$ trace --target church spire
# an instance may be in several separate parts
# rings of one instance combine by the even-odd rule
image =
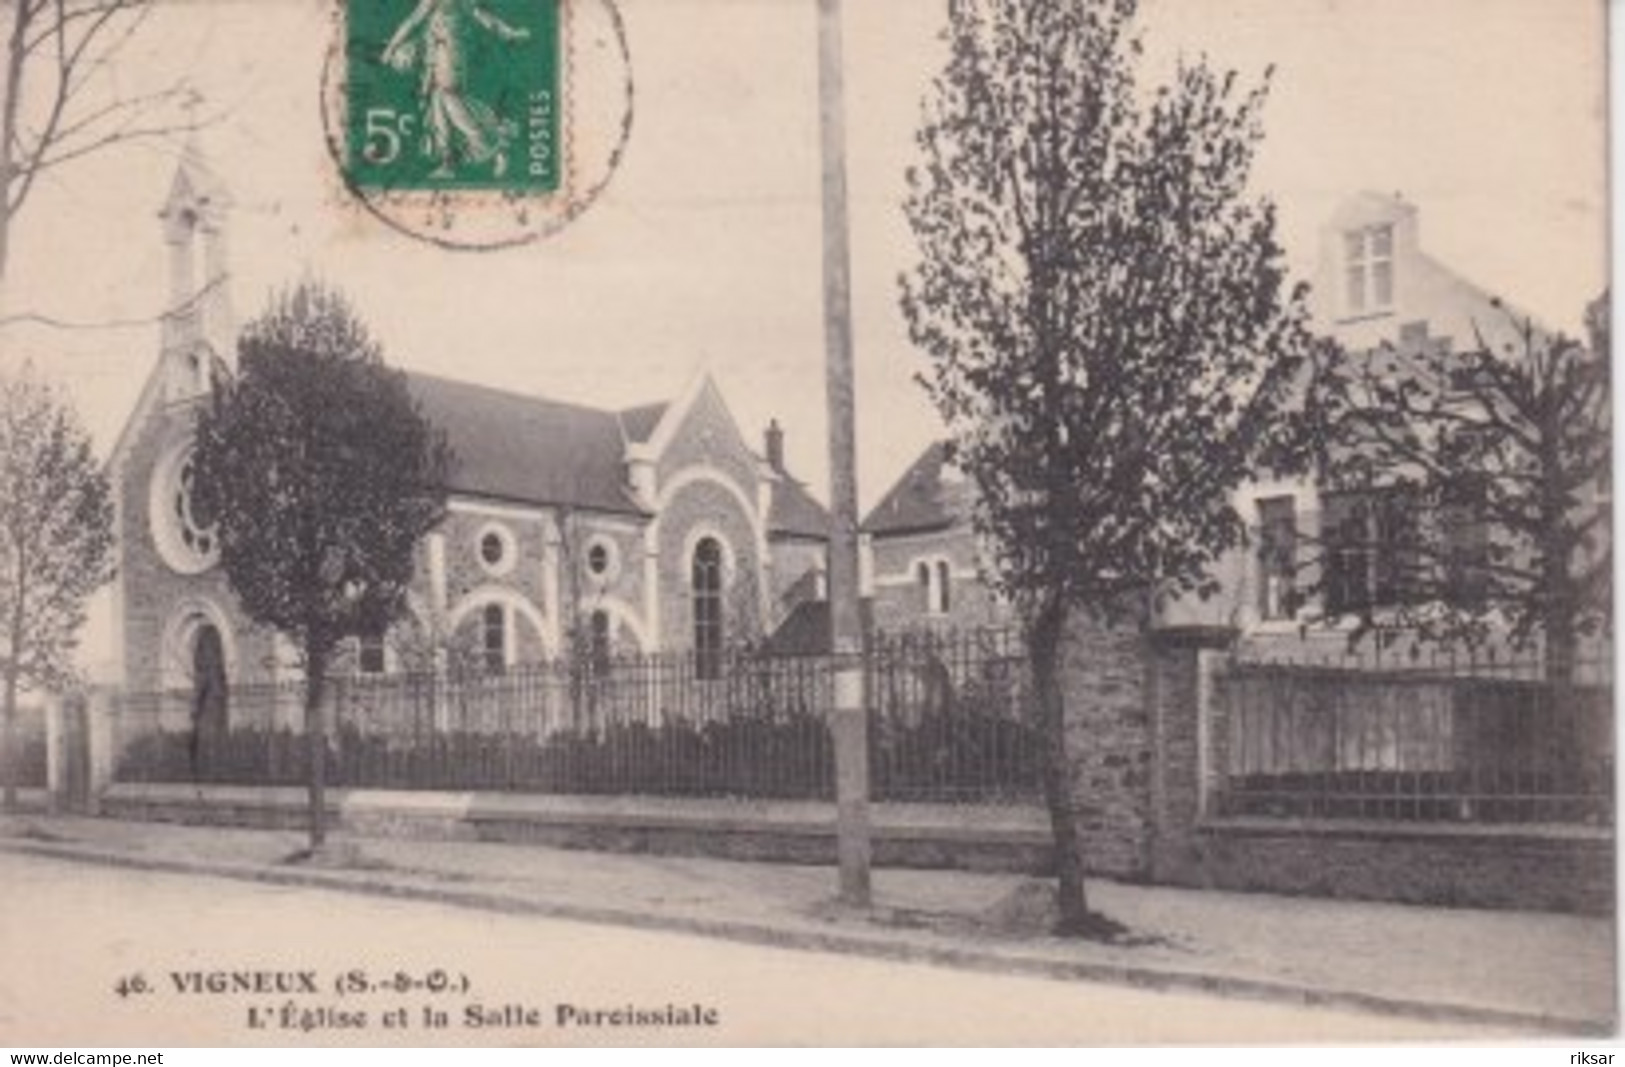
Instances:
[[[217,359],[231,366],[235,348],[235,325],[230,302],[228,223],[232,202],[229,190],[206,159],[194,129],[187,137],[159,217],[165,242],[169,248],[169,291],[166,302],[162,346],[170,396],[176,400],[207,389],[212,363]]]

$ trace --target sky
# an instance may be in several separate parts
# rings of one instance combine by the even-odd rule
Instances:
[[[711,372],[751,442],[774,416],[786,428],[788,464],[822,495],[825,481],[815,0],[616,0],[625,23],[636,101],[627,153],[601,199],[557,235],[518,250],[456,254],[413,242],[366,219],[335,181],[322,141],[319,98],[322,63],[334,35],[332,0],[169,0],[113,71],[125,92],[185,77],[222,116],[202,133],[202,147],[233,193],[232,296],[240,318],[256,314],[276,288],[313,274],[346,290],[395,365],[609,408],[673,398],[697,372]],[[1592,0],[1143,0],[1146,78],[1164,78],[1178,59],[1202,55],[1250,80],[1275,67],[1254,191],[1275,198],[1291,265],[1306,276],[1318,255],[1319,226],[1343,197],[1361,189],[1401,192],[1420,208],[1423,248],[1468,277],[1558,327],[1577,328],[1582,307],[1607,284],[1603,8]],[[69,389],[101,451],[108,450],[158,353],[156,317],[165,306],[164,250],[156,217],[180,149],[175,141],[138,144],[64,168],[38,191],[21,220],[0,318],[0,361],[29,359]],[[900,207],[922,101],[940,61],[945,0],[847,0],[845,30],[860,502],[869,507],[941,428],[915,378],[926,366],[908,341],[896,284],[913,251]],[[22,313],[102,328],[59,329],[13,318]]]

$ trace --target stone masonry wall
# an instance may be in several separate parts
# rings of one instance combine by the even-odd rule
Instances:
[[[272,638],[267,631],[252,626],[239,609],[221,567],[215,566],[199,574],[181,574],[168,565],[155,543],[151,510],[153,480],[160,465],[191,436],[195,407],[187,403],[166,406],[138,431],[113,479],[118,499],[116,543],[125,683],[133,692],[188,685],[191,673],[190,649],[165,648],[165,634],[185,616],[207,604],[226,621],[226,639],[235,681],[253,681],[266,679],[272,659]]]
[[[993,595],[987,583],[976,577],[978,564],[973,536],[967,526],[956,526],[949,529],[897,536],[878,536],[872,539],[873,581],[873,607],[876,626],[882,630],[896,632],[932,625],[963,627],[1001,625],[1008,621],[1006,612]],[[916,564],[923,559],[932,565],[945,558],[951,569],[948,612],[934,615],[928,611],[926,588],[917,579]]]
[[[1067,745],[1073,768],[1073,796],[1083,853],[1089,872],[1136,880],[1148,877],[1151,871],[1152,769],[1151,718],[1149,713],[1146,641],[1136,627],[1110,627],[1087,618],[1074,619],[1064,653],[1062,680],[1065,704]]]

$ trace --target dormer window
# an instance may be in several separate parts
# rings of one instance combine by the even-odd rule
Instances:
[[[1346,270],[1346,302],[1348,315],[1358,315],[1381,312],[1391,308],[1394,300],[1393,228],[1390,223],[1352,230],[1345,234]]]

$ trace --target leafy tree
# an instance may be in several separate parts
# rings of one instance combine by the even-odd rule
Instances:
[[[384,631],[405,613],[417,541],[445,517],[445,483],[453,459],[443,436],[422,415],[402,375],[385,367],[379,350],[342,296],[311,281],[278,298],[240,338],[238,376],[218,381],[196,424],[195,491],[200,511],[218,520],[222,567],[247,616],[284,634],[300,653],[305,676],[305,717],[310,749],[310,836],[313,850],[322,846],[325,734],[322,706],[326,676],[340,641]]]
[[[157,0],[11,0],[0,6],[0,32],[4,32],[4,51],[0,55],[0,283],[5,279],[13,227],[40,178],[66,164],[117,145],[168,135],[194,124],[176,113],[194,95],[183,82],[174,82],[154,90],[131,94],[121,89],[116,62],[157,6]]]
[[[17,703],[20,688],[59,687],[71,680],[78,633],[86,619],[85,602],[93,591],[113,578],[113,507],[109,484],[92,455],[88,439],[70,406],[52,389],[33,379],[26,370],[20,375],[0,378],[0,666],[4,687],[4,807],[11,811],[16,805],[18,740]]]
[[[1473,643],[1500,629],[1518,648],[1544,641],[1547,679],[1563,685],[1572,680],[1579,642],[1609,626],[1612,598],[1610,361],[1606,296],[1587,309],[1588,343],[1542,329],[1527,317],[1500,309],[1501,321],[1481,324],[1472,349],[1460,352],[1438,341],[1384,346],[1371,353],[1333,349],[1317,364],[1312,396],[1320,437],[1322,483],[1388,507],[1391,528],[1370,551],[1387,554],[1388,594],[1347,605],[1361,623],[1354,633],[1399,631],[1436,641]],[[1324,557],[1332,535],[1323,533],[1315,556]]]
[[[1080,610],[1109,617],[1129,599],[1213,591],[1210,564],[1243,539],[1244,525],[1230,494],[1294,423],[1282,417],[1306,348],[1304,291],[1287,283],[1272,205],[1245,192],[1268,84],[1243,92],[1234,75],[1187,63],[1149,98],[1138,93],[1134,0],[1076,0],[1046,5],[1013,0],[951,0],[947,36],[951,53],[926,105],[905,209],[920,255],[901,283],[911,336],[931,360],[924,383],[953,435],[956,460],[979,489],[976,521],[992,552],[990,577],[1016,608],[1026,631],[1045,753],[1045,787],[1059,875],[1060,932],[1109,935],[1113,924],[1088,909],[1058,670],[1069,621]]]

